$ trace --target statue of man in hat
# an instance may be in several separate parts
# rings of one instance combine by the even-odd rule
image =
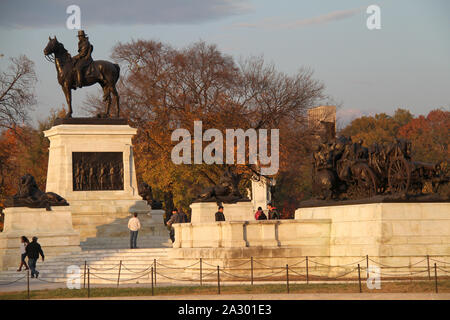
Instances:
[[[93,45],[89,41],[87,36],[83,30],[78,30],[78,37],[79,40],[78,45],[78,55],[73,56],[76,73],[76,84],[80,89],[82,86],[82,76],[83,72],[93,61],[91,56],[93,49]]]

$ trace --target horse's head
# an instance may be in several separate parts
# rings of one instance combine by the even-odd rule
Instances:
[[[57,41],[56,36],[52,39],[50,36],[46,47],[44,49],[44,55],[49,56],[47,55],[54,54],[58,50],[60,43]]]

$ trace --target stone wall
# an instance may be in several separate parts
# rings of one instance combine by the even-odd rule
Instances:
[[[309,208],[302,208],[297,210],[295,216],[297,221],[306,221],[327,219],[331,219],[330,242],[330,256],[337,257],[333,262],[337,264],[342,264],[354,257],[366,255],[380,257],[381,262],[388,265],[413,262],[407,257],[433,255],[450,255],[450,203],[374,203],[370,204],[347,205]]]
[[[243,201],[232,204],[223,203],[225,220],[228,221],[245,221],[254,220],[254,216],[253,205],[251,201]],[[215,214],[218,209],[218,205],[214,202],[199,202],[197,203],[192,203],[190,206],[191,210],[191,222],[194,223],[215,222]]]
[[[433,265],[433,261],[427,261],[427,254],[438,261],[447,261],[450,256],[450,203],[375,203],[371,204],[346,205],[297,209],[295,220],[241,221],[179,224],[174,226],[176,231],[174,247],[168,255],[182,264],[195,263],[199,258],[208,259],[212,264],[227,267],[238,265],[253,258],[276,271],[282,266],[304,264],[303,259],[308,256],[311,260],[310,267],[312,272],[317,275],[332,277],[357,277],[357,267],[359,263],[365,276],[367,266],[382,266],[383,276],[402,277],[412,274],[426,277],[428,264]],[[304,273],[304,268],[296,271]]]
[[[63,253],[78,252],[81,250],[79,232],[73,229],[71,211],[70,206],[62,206],[60,207],[52,207],[52,211],[48,211],[44,208],[34,208],[14,207],[5,209],[5,226],[4,230],[0,235],[0,270],[13,266],[18,266],[20,262],[20,243],[21,236],[25,236],[31,241],[32,236],[37,236],[46,257],[50,257],[59,255]]]
[[[327,254],[330,230],[330,220],[325,219],[321,220],[314,219],[307,221],[285,220],[245,221],[241,221],[202,223],[192,223],[174,224],[175,232],[175,239],[174,248],[230,248],[253,247],[273,248],[282,247],[295,247],[310,248],[311,254],[315,254],[319,253]]]

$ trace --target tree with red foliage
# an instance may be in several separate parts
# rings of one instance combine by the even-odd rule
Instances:
[[[412,155],[414,160],[430,162],[447,161],[450,159],[450,152],[449,148],[450,140],[450,112],[438,109],[436,110],[432,110],[426,117],[422,115],[413,119],[399,129],[398,135],[412,142]]]

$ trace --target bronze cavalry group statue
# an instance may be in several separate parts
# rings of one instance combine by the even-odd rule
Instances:
[[[409,141],[399,139],[393,143],[382,145],[377,143],[365,148],[362,141],[353,142],[350,138],[341,137],[333,141],[320,144],[313,154],[313,193],[319,198],[328,200],[333,199],[337,200],[369,198],[373,196],[382,194],[401,195],[422,193],[425,183],[430,185],[433,193],[437,193],[440,187],[449,182],[448,168],[444,162],[436,164],[412,161],[411,156],[411,145]]]
[[[78,55],[72,57],[64,47],[64,45],[58,41],[56,37],[50,38],[47,45],[44,50],[44,54],[48,60],[55,63],[58,81],[62,88],[66,98],[68,109],[67,118],[72,117],[72,99],[71,90],[92,85],[98,83],[103,88],[103,100],[107,105],[106,112],[97,116],[105,118],[109,117],[112,98],[113,95],[116,104],[117,110],[116,116],[119,117],[120,110],[119,103],[119,97],[116,86],[120,73],[120,69],[119,65],[103,60],[93,60],[92,55],[93,47],[83,30],[78,31],[79,42],[78,43]]]

